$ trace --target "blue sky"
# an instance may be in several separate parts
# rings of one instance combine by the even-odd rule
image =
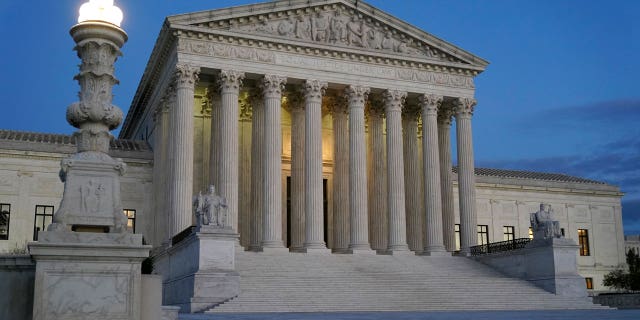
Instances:
[[[434,0],[371,0],[367,2],[440,38],[492,62],[476,81],[477,105],[473,123],[476,162],[477,166],[558,172],[600,180],[620,186],[626,194],[623,200],[623,216],[626,234],[640,233],[640,64],[640,1],[534,0],[464,0],[456,1]],[[0,128],[43,132],[70,133],[74,130],[64,119],[65,108],[77,99],[78,86],[73,80],[79,61],[72,49],[74,44],[67,31],[77,20],[77,10],[84,0],[0,0],[0,36],[2,40],[0,82],[2,117]],[[121,85],[115,88],[115,104],[127,111],[164,18],[170,15],[250,3],[252,0],[115,0],[125,13],[123,27],[131,38],[123,49],[124,55],[115,66]]]

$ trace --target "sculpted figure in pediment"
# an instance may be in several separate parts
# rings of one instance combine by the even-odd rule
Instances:
[[[300,39],[308,40],[312,40],[311,33],[311,24],[309,20],[306,16],[298,16],[296,23],[296,37]]]
[[[328,41],[329,37],[329,18],[326,14],[322,12],[318,12],[317,15],[311,18],[311,27],[312,39],[316,41],[323,42]]]
[[[330,36],[329,41],[334,44],[341,42],[346,42],[347,38],[346,26],[345,25],[344,17],[339,10],[335,12],[334,16],[331,20],[330,25]]]
[[[445,60],[450,58],[442,54],[436,49],[424,44],[417,44],[416,40],[401,32],[397,33],[389,27],[374,21],[370,17],[363,16],[356,12],[347,12],[342,8],[338,8],[333,11],[319,11],[311,14],[287,12],[288,16],[272,19],[272,17],[260,16],[256,22],[245,24],[233,24],[230,29],[246,32],[251,32],[293,39],[344,46],[356,47],[374,50],[380,50],[408,55],[420,55]]]
[[[350,45],[356,45],[361,46],[362,42],[363,36],[361,32],[361,27],[362,25],[359,20],[357,16],[352,16],[351,21],[347,23],[346,28],[347,26],[347,43]]]
[[[278,26],[278,34],[281,36],[290,37],[294,36],[295,24],[294,18],[290,17],[289,19],[281,21]]]

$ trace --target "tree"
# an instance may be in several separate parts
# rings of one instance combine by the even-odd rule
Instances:
[[[622,266],[611,272],[605,275],[603,285],[613,288],[618,291],[625,290],[632,290],[630,291],[640,290],[640,257],[634,250],[629,250],[626,255],[626,261],[627,263],[626,268]]]

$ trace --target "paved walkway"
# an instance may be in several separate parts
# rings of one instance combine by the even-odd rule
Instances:
[[[640,320],[640,310],[562,310],[560,311],[466,311],[444,312],[387,312],[365,313],[261,313],[239,314],[226,314],[222,313],[205,315],[181,315],[179,320],[305,320],[386,320],[390,319],[397,320],[481,320],[594,320]]]

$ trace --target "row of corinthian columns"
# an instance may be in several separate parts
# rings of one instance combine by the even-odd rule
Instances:
[[[384,90],[381,101],[371,102],[373,111],[369,120],[370,150],[368,167],[365,134],[365,104],[368,99],[369,87],[350,85],[343,91],[346,102],[332,101],[334,136],[334,252],[373,253],[373,249],[390,253],[414,251],[431,255],[445,254],[455,248],[451,159],[449,134],[453,113],[457,120],[458,171],[461,230],[461,251],[466,254],[476,241],[475,189],[471,121],[475,100],[466,98],[452,99],[453,108],[442,108],[443,97],[430,94],[420,95],[418,107],[406,105],[407,92],[395,90]],[[282,98],[286,77],[266,74],[259,82],[259,92],[253,92],[250,99],[253,108],[251,174],[251,218],[249,250],[286,250],[282,237],[282,147],[281,118]],[[288,101],[293,120],[292,129],[292,182],[291,225],[291,250],[307,252],[328,252],[323,236],[322,161],[322,144],[321,107],[327,83],[315,80],[305,80],[298,94]],[[161,128],[170,127],[162,136],[168,139],[168,147],[155,143],[164,155],[158,165],[167,170],[166,189],[171,228],[158,232],[168,238],[191,226],[191,200],[193,180],[193,95],[199,69],[186,65],[178,65],[172,87],[176,98],[164,98],[169,101],[170,119],[162,116]],[[211,180],[228,204],[228,225],[238,231],[239,176],[238,167],[239,144],[238,139],[239,95],[244,73],[222,69],[215,87],[210,89],[220,104],[213,110],[212,125]],[[417,142],[417,116],[421,114],[423,129],[421,162],[417,147],[408,141]],[[386,120],[386,149],[383,137],[383,115]]]

